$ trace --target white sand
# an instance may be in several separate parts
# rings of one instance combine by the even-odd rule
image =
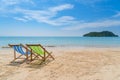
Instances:
[[[54,48],[46,48],[50,51],[52,51],[55,58],[55,60],[53,61],[47,62],[41,65],[37,64],[38,61],[30,64],[23,63],[23,64],[16,63],[12,64],[9,62],[13,60],[13,51],[12,49],[0,50],[0,80],[120,80],[120,48],[74,48],[60,47],[62,48],[56,47],[52,47]]]

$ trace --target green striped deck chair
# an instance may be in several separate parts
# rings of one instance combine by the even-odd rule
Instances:
[[[30,48],[31,54],[31,61],[32,61],[37,58],[40,58],[44,61],[49,57],[53,59],[54,61],[54,57],[51,55],[52,51],[51,53],[46,50],[42,45],[38,44],[26,44],[26,46]],[[33,56],[34,56],[34,57],[33,58]]]

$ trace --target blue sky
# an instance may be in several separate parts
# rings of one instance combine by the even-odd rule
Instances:
[[[120,0],[0,0],[0,36],[81,36],[86,33],[93,31],[104,31],[108,30],[113,32],[116,34],[120,35]]]

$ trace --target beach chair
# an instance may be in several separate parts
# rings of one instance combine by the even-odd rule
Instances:
[[[43,62],[49,57],[53,59],[54,61],[54,57],[50,54],[53,52],[49,53],[42,45],[38,44],[26,44],[26,46],[30,48],[31,52],[31,61],[32,61],[37,58],[41,59]]]
[[[19,44],[14,45],[16,44],[7,44],[14,49],[14,60],[10,62],[15,62],[16,59],[23,59],[23,62],[28,60],[28,56],[31,54],[27,47],[23,46],[25,45]],[[17,53],[20,53],[20,55],[15,54]],[[24,58],[21,56],[26,56]]]

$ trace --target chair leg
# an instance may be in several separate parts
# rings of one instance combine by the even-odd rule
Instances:
[[[54,60],[55,59],[50,53],[50,57]]]
[[[50,56],[54,61],[55,58],[50,54],[52,53],[48,53],[48,58]]]
[[[46,58],[44,56],[43,61],[44,63],[46,59]]]
[[[14,61],[16,58],[16,51],[14,49]]]
[[[32,53],[30,54],[31,60],[32,62]]]
[[[21,55],[17,57],[15,56],[13,61],[10,62],[12,63],[17,59],[21,57],[23,55]]]

